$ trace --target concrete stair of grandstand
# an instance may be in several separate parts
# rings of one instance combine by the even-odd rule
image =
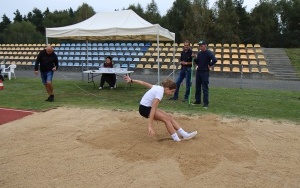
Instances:
[[[300,77],[293,66],[284,49],[282,48],[264,48],[263,51],[267,62],[269,66],[269,70],[274,74],[274,78],[276,79],[283,80],[299,80],[300,82]]]

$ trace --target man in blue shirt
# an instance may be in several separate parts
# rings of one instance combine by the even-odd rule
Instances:
[[[195,64],[197,64],[196,79],[196,87],[195,100],[194,105],[198,105],[201,104],[201,88],[202,86],[203,94],[203,100],[204,108],[208,108],[209,100],[209,90],[208,86],[209,82],[209,73],[210,67],[214,65],[217,61],[217,60],[214,54],[209,50],[207,50],[207,43],[204,41],[200,41],[199,44],[198,42],[200,51],[198,53],[196,58],[195,59]]]
[[[180,61],[181,65],[181,69],[179,75],[179,76],[176,81],[176,85],[177,87],[173,97],[172,97],[168,100],[177,100],[180,87],[181,84],[185,77],[186,79],[186,90],[184,98],[182,101],[184,102],[188,100],[190,92],[191,76],[192,58],[193,51],[190,49],[190,43],[187,39],[186,41],[185,39],[183,51],[181,53]]]

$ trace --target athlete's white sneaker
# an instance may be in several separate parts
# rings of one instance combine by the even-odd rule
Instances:
[[[183,137],[184,140],[188,140],[192,138],[197,135],[197,131],[195,131],[187,134],[189,135],[187,137]]]

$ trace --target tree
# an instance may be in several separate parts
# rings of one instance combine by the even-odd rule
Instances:
[[[78,7],[78,8],[75,12],[75,14],[76,22],[80,22],[89,18],[94,15],[95,15],[95,12],[93,8],[87,4],[85,3],[82,4],[82,5]]]
[[[14,22],[21,22],[23,19],[21,14],[17,8],[16,12],[14,12],[15,17],[14,18]]]
[[[250,20],[250,15],[246,10],[246,6],[243,6],[244,0],[234,0],[233,3],[234,3],[235,11],[238,16],[238,28],[240,32],[240,38],[242,43],[244,42],[253,43],[253,39],[252,39],[255,34],[253,28],[251,27]]]
[[[152,2],[148,4],[146,8],[145,15],[145,19],[151,23],[154,24],[159,23],[161,18],[156,2],[153,0],[150,1]]]
[[[240,37],[241,32],[240,32],[238,23],[239,19],[234,6],[232,0],[218,0],[215,5],[214,13],[216,18],[214,32],[214,37],[215,41],[213,42],[230,43],[240,43]]]
[[[0,32],[3,32],[6,27],[10,24],[11,24],[11,21],[10,20],[6,15],[5,13],[2,17],[2,22],[0,24]]]
[[[145,14],[143,9],[140,4],[139,2],[135,7],[135,4],[129,5],[129,8],[128,6],[127,10],[130,9],[132,10],[141,17],[145,19]]]
[[[44,16],[41,10],[40,10],[36,8],[33,9],[31,14],[28,14],[27,18],[28,20],[29,21],[35,25],[37,31],[41,33],[43,36],[45,33],[45,28],[43,24]]]
[[[27,21],[22,21],[20,22],[15,22],[9,25],[4,31],[5,38],[4,39],[4,43],[41,43],[44,41],[44,37],[38,32],[36,31],[35,27],[31,22]]]
[[[194,0],[191,5],[191,11],[187,14],[186,19],[184,23],[184,28],[181,33],[182,39],[182,40],[187,39],[188,39],[193,43],[197,42],[201,40],[211,41],[210,34],[211,29],[213,26],[212,11],[209,9],[208,4],[208,0]]]
[[[254,38],[255,43],[258,43],[265,47],[275,47],[279,44],[281,43],[280,38],[280,33],[278,15],[277,16],[276,6],[274,2],[266,1],[262,1],[261,3],[254,8],[251,14],[251,24],[253,27],[256,34]]]
[[[181,33],[185,28],[184,29],[184,24],[186,20],[186,16],[191,12],[191,4],[189,0],[175,0],[171,8],[167,11],[167,13],[162,19],[161,24],[165,26],[165,28],[169,29],[170,31],[175,33],[176,37],[176,42],[181,42],[186,39],[183,37],[182,37]]]
[[[279,12],[281,23],[282,41],[284,42],[280,43],[284,46],[293,47],[299,47],[300,45],[300,38],[299,40],[300,32],[300,12],[299,14],[300,6],[300,1],[298,0],[280,0],[277,5]]]

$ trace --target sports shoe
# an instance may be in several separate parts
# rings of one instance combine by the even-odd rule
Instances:
[[[99,87],[99,90],[104,89],[101,87]]]
[[[191,104],[193,105],[200,105],[202,103],[198,101],[196,101]]]
[[[185,98],[181,100],[183,101],[181,102],[185,102],[189,100]]]
[[[50,95],[48,99],[50,99],[47,101],[52,102],[54,101],[54,95]]]
[[[111,90],[115,88],[114,87],[110,87]]]
[[[195,131],[187,134],[189,135],[187,137],[183,137],[184,140],[188,140],[192,138],[197,135],[197,131]]]
[[[177,98],[172,97],[170,98],[168,99],[170,100],[177,100]]]
[[[204,105],[203,107],[204,109],[208,109],[208,105]]]
[[[44,101],[49,101],[50,97],[49,95],[49,97]]]

